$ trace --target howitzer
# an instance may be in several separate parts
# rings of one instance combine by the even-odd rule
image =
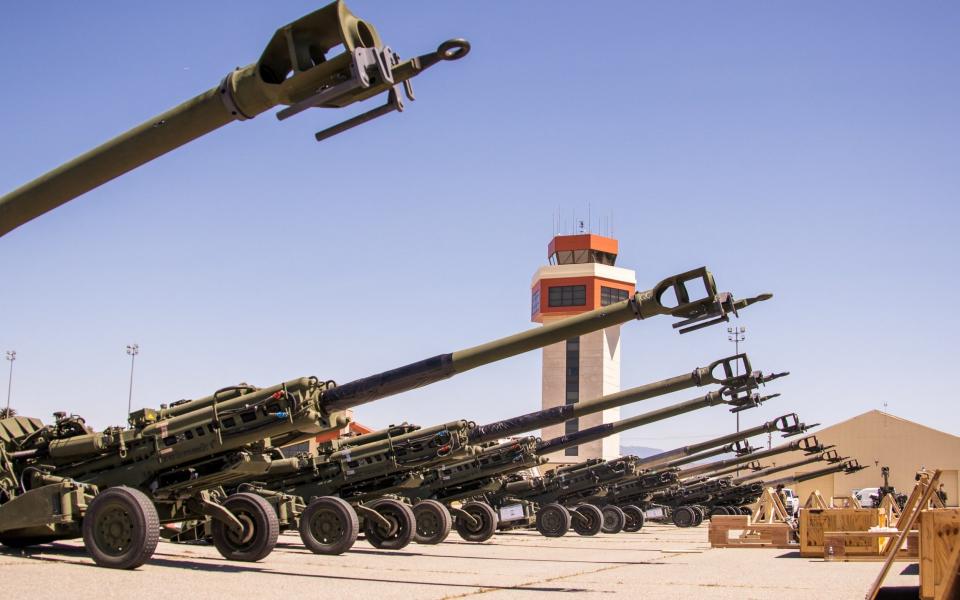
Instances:
[[[722,386],[722,395],[735,399],[763,384],[790,374],[786,372],[769,374],[752,370],[747,354],[739,354],[718,360],[705,367],[700,367],[689,373],[593,399],[542,410],[476,427],[470,434],[471,441],[478,442],[512,436],[586,415],[691,388],[715,384]],[[735,409],[747,404],[742,401]]]
[[[773,474],[792,469],[817,462],[840,463],[847,459],[839,456],[834,450],[829,450],[821,453],[816,453],[800,460],[771,467],[739,477],[734,478],[732,481],[735,485],[755,480],[762,480]]]
[[[382,41],[374,25],[354,16],[340,0],[278,29],[256,62],[229,72],[216,86],[122,134],[0,198],[0,236],[29,221],[113,179],[227,124],[250,119],[277,106],[288,106],[277,114],[278,119],[285,119],[311,107],[340,108],[383,94],[388,98],[382,106],[320,132],[315,136],[321,140],[395,110],[403,110],[403,94],[413,101],[411,78],[441,61],[457,60],[468,53],[470,46],[465,40],[455,39],[443,43],[434,51],[405,61]]]
[[[634,457],[624,457],[613,461],[591,460],[557,469],[546,476],[530,478],[521,478],[506,482],[498,492],[487,495],[488,501],[497,508],[515,505],[519,502],[528,502],[540,507],[536,512],[537,529],[544,535],[550,537],[564,535],[571,525],[582,535],[594,535],[603,529],[604,512],[596,506],[596,499],[606,494],[605,488],[641,473],[648,461]],[[557,451],[639,426],[725,401],[721,396],[712,392],[702,398],[610,424],[605,424],[542,442],[537,446],[540,453]],[[799,426],[795,415],[790,414],[764,425],[771,429],[792,432]],[[746,401],[753,407],[765,400],[752,393]],[[572,512],[567,509],[566,504],[575,505]],[[608,524],[610,528],[617,528],[616,524]],[[737,409],[739,404],[731,402]]]
[[[792,451],[800,451],[807,455],[819,454],[826,451],[827,447],[823,446],[816,437],[812,435],[765,450],[752,451],[748,453],[741,453],[735,457],[681,470],[680,476],[684,478],[710,473],[714,476],[719,475],[718,471],[731,467],[735,467],[748,462],[758,461]],[[690,457],[694,461],[707,457],[707,453],[700,453]],[[677,460],[664,466],[679,466]]]
[[[139,521],[123,523],[123,527],[144,532],[137,544],[124,544],[124,552],[114,549],[114,559],[98,550],[120,542],[85,538],[85,545],[99,564],[131,568],[145,561],[157,544],[149,523],[181,522],[212,517],[214,542],[225,557],[254,561],[266,555],[275,543],[279,525],[260,498],[246,491],[225,499],[218,489],[258,479],[270,471],[273,461],[283,459],[269,447],[296,443],[345,425],[348,420],[342,410],[437,381],[478,366],[628,320],[668,313],[688,323],[728,318],[727,313],[756,300],[735,302],[728,294],[717,294],[712,276],[703,268],[670,278],[631,299],[520,334],[369,377],[341,386],[314,378],[301,378],[263,389],[237,385],[196,400],[184,402],[156,411],[146,409],[130,416],[134,427],[93,432],[69,419],[45,428],[39,420],[18,418],[3,446],[12,460],[5,461],[8,501],[0,505],[0,542],[20,545],[77,536],[91,510],[96,520],[111,512],[97,509],[94,496],[102,487],[125,486],[107,498],[124,495],[120,500]],[[65,494],[76,496],[75,509],[58,517],[21,508],[45,505]],[[695,278],[705,283],[708,296],[691,300],[685,285]],[[660,298],[671,289],[684,302],[666,307]],[[144,508],[152,502],[160,509],[155,520],[153,508]],[[249,518],[238,519],[236,512],[241,511]]]
[[[657,467],[683,457],[692,455],[709,449],[752,437],[760,434],[779,430],[784,438],[798,435],[816,426],[801,423],[794,412],[750,429],[712,439],[707,441],[679,448],[645,458],[642,467],[647,468]]]
[[[474,475],[487,479],[491,466],[486,459],[461,461],[456,491],[444,490],[449,482],[436,470],[420,473],[420,469],[457,458],[457,449],[469,448],[468,443],[485,441],[497,427],[477,427],[466,421],[442,425],[439,429],[419,430],[409,425],[332,442],[332,447],[321,449],[317,455],[300,457],[297,461],[275,462],[268,473],[256,480],[267,489],[284,493],[314,504],[322,503],[325,508],[310,508],[307,520],[300,521],[300,533],[305,545],[317,553],[338,554],[351,547],[356,538],[353,523],[358,520],[342,500],[347,500],[360,515],[368,539],[378,548],[400,549],[413,539],[423,543],[439,543],[449,532],[452,522],[441,502],[446,501],[448,507],[452,496],[461,496],[470,488],[478,491],[482,487],[475,478],[468,487],[463,477],[473,463],[480,467]],[[725,384],[722,392],[714,392],[704,401],[685,405],[683,411],[725,402],[736,407],[746,402],[758,402],[743,392],[777,377],[750,371],[748,376],[734,376],[737,366],[750,367],[745,354],[717,361],[687,377],[688,381]],[[468,538],[478,536],[477,526],[489,532],[494,521],[486,507],[471,507],[465,511],[454,507],[458,530]],[[422,500],[437,500],[437,503],[421,503],[414,507],[417,531],[408,525],[409,515],[385,500],[376,499],[386,494],[398,494]],[[364,504],[369,499],[395,512],[394,519],[402,525],[391,528],[395,535],[383,536],[366,529],[379,527],[384,521],[376,510]],[[540,426],[562,422],[567,415],[549,409],[524,415],[524,423]],[[656,385],[647,385],[615,395],[613,399],[619,405],[651,397],[657,390]],[[626,421],[620,428],[628,428],[674,415],[678,411],[656,411],[651,415]],[[613,402],[606,397],[585,403],[579,414],[603,411]],[[311,519],[338,523],[337,527],[326,529],[345,534],[341,536],[317,536],[323,522],[311,525]],[[521,461],[512,457],[509,465],[513,470],[539,462],[539,457],[531,456]],[[677,387],[677,377],[665,381],[661,388],[671,391]],[[295,503],[287,509],[294,514],[301,512],[302,504]],[[602,428],[593,435],[601,437],[611,434]],[[177,411],[181,407],[172,407],[167,411]],[[405,440],[418,440],[409,445]],[[325,498],[335,495],[340,499]]]
[[[805,482],[814,479],[835,473],[842,472],[846,474],[852,474],[868,467],[860,465],[856,459],[850,459],[843,462],[832,465],[819,470],[797,474],[763,482],[767,486],[776,486],[781,484],[785,485]]]

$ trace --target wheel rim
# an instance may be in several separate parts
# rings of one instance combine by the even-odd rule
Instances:
[[[249,513],[243,512],[234,512],[235,516],[240,522],[242,526],[242,530],[238,532],[231,528],[226,531],[226,538],[235,548],[243,550],[252,541],[255,535],[255,527],[254,520]]]
[[[431,510],[424,510],[419,512],[416,516],[417,529],[419,534],[425,536],[433,536],[440,532],[442,528],[442,524],[438,515]]]
[[[541,519],[544,529],[551,531],[555,531],[561,528],[562,524],[562,517],[559,511],[551,508],[549,508],[541,512]]]
[[[603,514],[603,527],[606,529],[616,529],[620,524],[620,520],[618,514],[611,510],[612,511],[605,511]]]
[[[345,528],[344,522],[336,512],[332,510],[318,510],[311,520],[310,525],[310,530],[313,536],[319,541],[326,544],[332,543],[340,539],[344,536]]]
[[[94,533],[97,546],[105,553],[115,556],[121,556],[132,546],[134,526],[129,512],[119,505],[111,505],[98,516],[95,524]]]

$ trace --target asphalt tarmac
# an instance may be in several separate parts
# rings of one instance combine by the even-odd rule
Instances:
[[[881,563],[842,563],[800,558],[795,551],[771,549],[710,549],[705,525],[691,530],[649,523],[640,533],[581,537],[574,534],[552,539],[527,531],[501,533],[483,545],[464,542],[454,533],[442,545],[430,546],[411,545],[401,551],[379,551],[360,540],[350,552],[340,556],[316,556],[304,548],[295,533],[282,534],[275,552],[259,563],[226,562],[212,546],[160,543],[155,556],[137,571],[118,571],[96,567],[77,539],[21,551],[0,547],[0,588],[3,598],[137,599],[220,598],[346,598],[367,600],[464,598],[476,596],[486,600],[510,598],[555,598],[574,593],[578,598],[715,599],[833,599],[862,598],[880,569]],[[895,562],[886,586],[917,586],[916,564]]]

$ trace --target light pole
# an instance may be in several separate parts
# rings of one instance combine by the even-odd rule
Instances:
[[[739,344],[745,340],[746,327],[741,325],[742,326],[730,327],[727,328],[728,340],[735,344],[735,354],[739,355]],[[736,413],[736,431],[740,433],[740,425],[739,412]],[[739,376],[740,361],[736,361],[736,376]],[[739,478],[739,468],[737,471],[737,475]]]
[[[12,383],[13,365],[16,358],[16,350],[8,350],[6,353],[6,360],[10,362],[8,381],[8,390],[5,417],[10,418],[10,409],[11,399]]]
[[[132,412],[132,395],[133,381],[135,358],[139,353],[139,345],[135,342],[134,344],[126,346],[126,353],[131,356],[131,363],[129,384],[128,403],[128,415]]]

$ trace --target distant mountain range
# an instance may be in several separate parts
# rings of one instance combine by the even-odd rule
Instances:
[[[640,446],[625,446],[621,445],[620,450],[621,456],[633,455],[644,458],[664,451],[660,449]]]

